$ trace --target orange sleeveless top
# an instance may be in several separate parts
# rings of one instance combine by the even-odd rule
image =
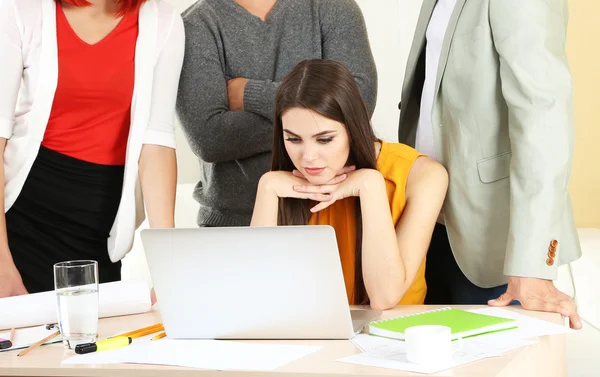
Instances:
[[[349,304],[357,304],[354,299],[355,247],[355,232],[356,228],[355,209],[357,202],[356,197],[350,197],[336,202],[329,207],[313,215],[309,221],[309,225],[331,225],[335,230]],[[382,142],[381,150],[377,160],[377,170],[384,176],[394,226],[397,226],[406,204],[405,191],[408,175],[415,160],[423,154],[404,144]],[[426,295],[425,268],[425,259],[413,282],[399,303],[403,305],[412,304],[423,304]]]

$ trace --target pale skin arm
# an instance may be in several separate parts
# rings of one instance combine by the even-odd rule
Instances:
[[[177,174],[176,154],[174,149],[167,147],[157,145],[145,144],[142,148],[139,163],[139,174],[144,200],[149,222],[151,228],[174,228],[174,214],[176,190]],[[156,298],[154,288],[151,289],[151,302],[153,306],[156,302]]]
[[[142,191],[149,222],[151,228],[174,228],[174,215],[177,173],[176,157],[175,150],[171,148],[157,145],[145,144],[142,148],[139,163],[139,174]]]
[[[370,178],[361,190],[360,196],[363,225],[362,267],[364,283],[373,309],[384,310],[396,306],[412,283],[426,255],[433,230],[444,200],[448,184],[448,177],[444,167],[428,157],[420,157],[413,165],[409,174],[406,187],[406,206],[398,224],[394,229],[383,178],[379,172],[373,170]]]
[[[295,186],[305,185],[307,181],[302,178],[294,176],[292,173],[283,171],[274,171],[263,174],[259,182],[252,219],[250,226],[276,226],[278,215],[278,202],[280,197],[289,197],[313,200],[318,201],[325,201],[330,199],[329,195],[317,193],[301,193],[297,192],[292,188]],[[329,184],[335,185],[345,180],[348,176],[344,171],[330,181]]]
[[[28,293],[22,282],[21,277],[14,263],[8,244],[6,225],[6,219],[4,209],[0,217],[0,298],[26,294]],[[0,206],[3,210],[5,206],[4,199],[4,152],[6,145],[7,139],[0,137]]]
[[[278,210],[278,204],[279,198],[275,190],[269,180],[271,176],[267,173],[261,177],[258,187],[256,199],[250,226],[277,226]]]

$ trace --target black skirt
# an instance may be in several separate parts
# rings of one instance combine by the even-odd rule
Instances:
[[[29,293],[54,290],[53,264],[64,261],[88,259],[98,261],[100,283],[120,280],[121,262],[112,263],[109,258],[107,247],[107,239],[115,218],[120,202],[123,181],[124,167],[94,164],[61,154],[41,146],[39,153],[16,201],[6,214],[6,222],[8,243],[15,264]]]

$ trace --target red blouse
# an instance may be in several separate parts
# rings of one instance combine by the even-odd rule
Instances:
[[[131,104],[134,87],[134,69],[135,49],[138,33],[138,12],[127,13],[117,26],[101,41],[91,46],[79,38],[69,24],[61,6],[58,2],[56,8],[58,52],[58,83],[49,120],[42,143],[44,147],[68,156],[89,162],[106,165],[124,165],[131,117]]]

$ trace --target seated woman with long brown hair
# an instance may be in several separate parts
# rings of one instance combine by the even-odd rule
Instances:
[[[442,165],[404,144],[385,142],[377,139],[370,123],[368,112],[352,74],[340,63],[327,60],[308,60],[300,63],[286,76],[276,94],[273,155],[271,171],[263,175],[259,184],[251,226],[297,225],[330,225],[335,229],[348,297],[350,304],[369,304],[374,309],[387,309],[400,304],[423,304],[426,292],[425,273],[425,255],[447,190],[448,176]]]

